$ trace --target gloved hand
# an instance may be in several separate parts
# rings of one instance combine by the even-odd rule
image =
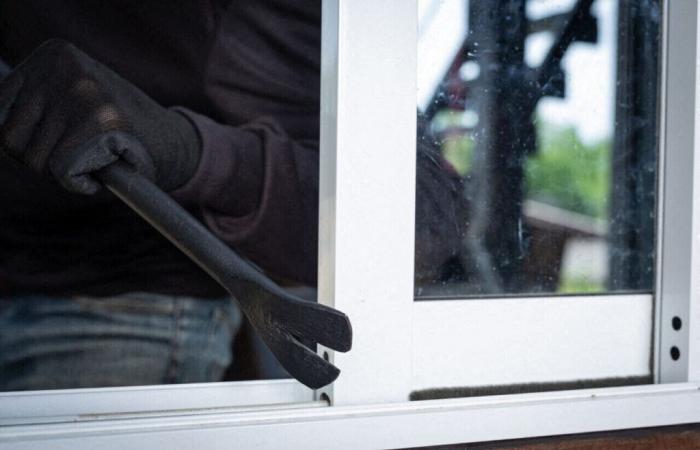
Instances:
[[[0,151],[37,172],[54,178],[69,191],[91,195],[100,189],[100,185],[90,174],[113,163],[121,158],[166,191],[175,189],[187,182],[196,170],[201,153],[199,138],[194,127],[186,117],[174,110],[162,107],[133,85],[71,44],[61,40],[52,40],[44,43],[19,65],[0,84]]]

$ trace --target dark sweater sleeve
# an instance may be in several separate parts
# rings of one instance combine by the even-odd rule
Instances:
[[[195,174],[188,183],[171,193],[177,201],[200,217],[214,234],[276,278],[312,285],[316,283],[318,218],[318,141],[301,142],[292,140],[273,118],[260,118],[242,126],[231,126],[220,124],[209,118],[183,108],[177,109],[193,122],[199,133],[202,145],[201,161]]]

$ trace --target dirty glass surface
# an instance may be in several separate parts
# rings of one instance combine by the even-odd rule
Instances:
[[[463,0],[419,0],[417,111],[418,115],[415,294],[419,298],[551,293],[568,294],[653,291],[654,282],[658,136],[659,50],[661,8],[658,0],[497,0],[486,2]]]

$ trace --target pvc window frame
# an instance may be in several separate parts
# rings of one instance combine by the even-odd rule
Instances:
[[[698,299],[698,214],[700,203],[695,184],[699,178],[695,153],[697,38],[697,9],[696,2],[664,2],[662,28],[659,190],[655,295],[535,296],[480,299],[413,301],[413,259],[415,196],[417,1],[325,2],[327,22],[338,21],[325,32],[324,67],[321,178],[321,259],[320,298],[350,315],[356,334],[353,353],[334,356],[345,374],[324,392],[337,405],[384,401],[406,401],[411,392],[437,388],[500,386],[620,378],[653,380],[657,383],[684,382],[697,377],[698,345],[691,347],[695,334],[691,299]],[[674,316],[684,325],[678,331],[671,326]],[[671,347],[680,351],[680,359],[671,359]]]
[[[469,324],[476,327],[497,309],[544,307],[540,299],[492,300],[474,303],[474,311],[450,311],[470,302],[413,302],[413,263],[415,164],[415,61],[417,10],[415,0],[324,0],[323,11],[321,174],[320,196],[319,299],[348,313],[355,329],[354,349],[348,354],[329,355],[342,370],[340,378],[329,388],[313,393],[291,381],[169,386],[0,394],[0,448],[171,448],[227,448],[231,445],[261,448],[329,448],[407,447],[474,442],[700,422],[700,268],[700,140],[695,136],[700,112],[696,98],[697,72],[698,4],[691,0],[664,3],[661,133],[659,250],[656,297],[653,305],[644,299],[628,298],[627,303],[650,309],[655,385],[455,399],[407,402],[407,395],[418,386],[419,362],[415,355],[422,351],[451,353],[455,343],[442,341],[449,316],[485,315]],[[678,346],[682,356],[678,362],[667,358],[670,346]],[[680,316],[684,325],[680,331],[672,330],[670,318]],[[435,332],[426,350],[418,350],[427,332]],[[601,314],[593,312],[593,321],[612,311],[604,300]],[[429,382],[443,382],[438,369],[434,375],[424,371]],[[626,344],[621,333],[611,332],[618,345]],[[32,417],[13,421],[23,410]],[[444,312],[426,306],[443,304]],[[586,308],[573,306],[577,313],[586,314]],[[586,305],[590,298],[573,299]],[[250,407],[251,403],[268,403],[264,406]],[[645,309],[638,316],[650,317]],[[287,400],[300,403],[279,405]],[[335,406],[325,407],[328,398]]]

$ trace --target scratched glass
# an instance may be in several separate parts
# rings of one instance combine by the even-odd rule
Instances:
[[[418,116],[415,281],[417,299],[494,295],[571,294],[619,292],[651,292],[654,288],[658,141],[659,55],[661,8],[659,0],[497,0],[486,2],[463,0],[419,0],[417,112]]]

